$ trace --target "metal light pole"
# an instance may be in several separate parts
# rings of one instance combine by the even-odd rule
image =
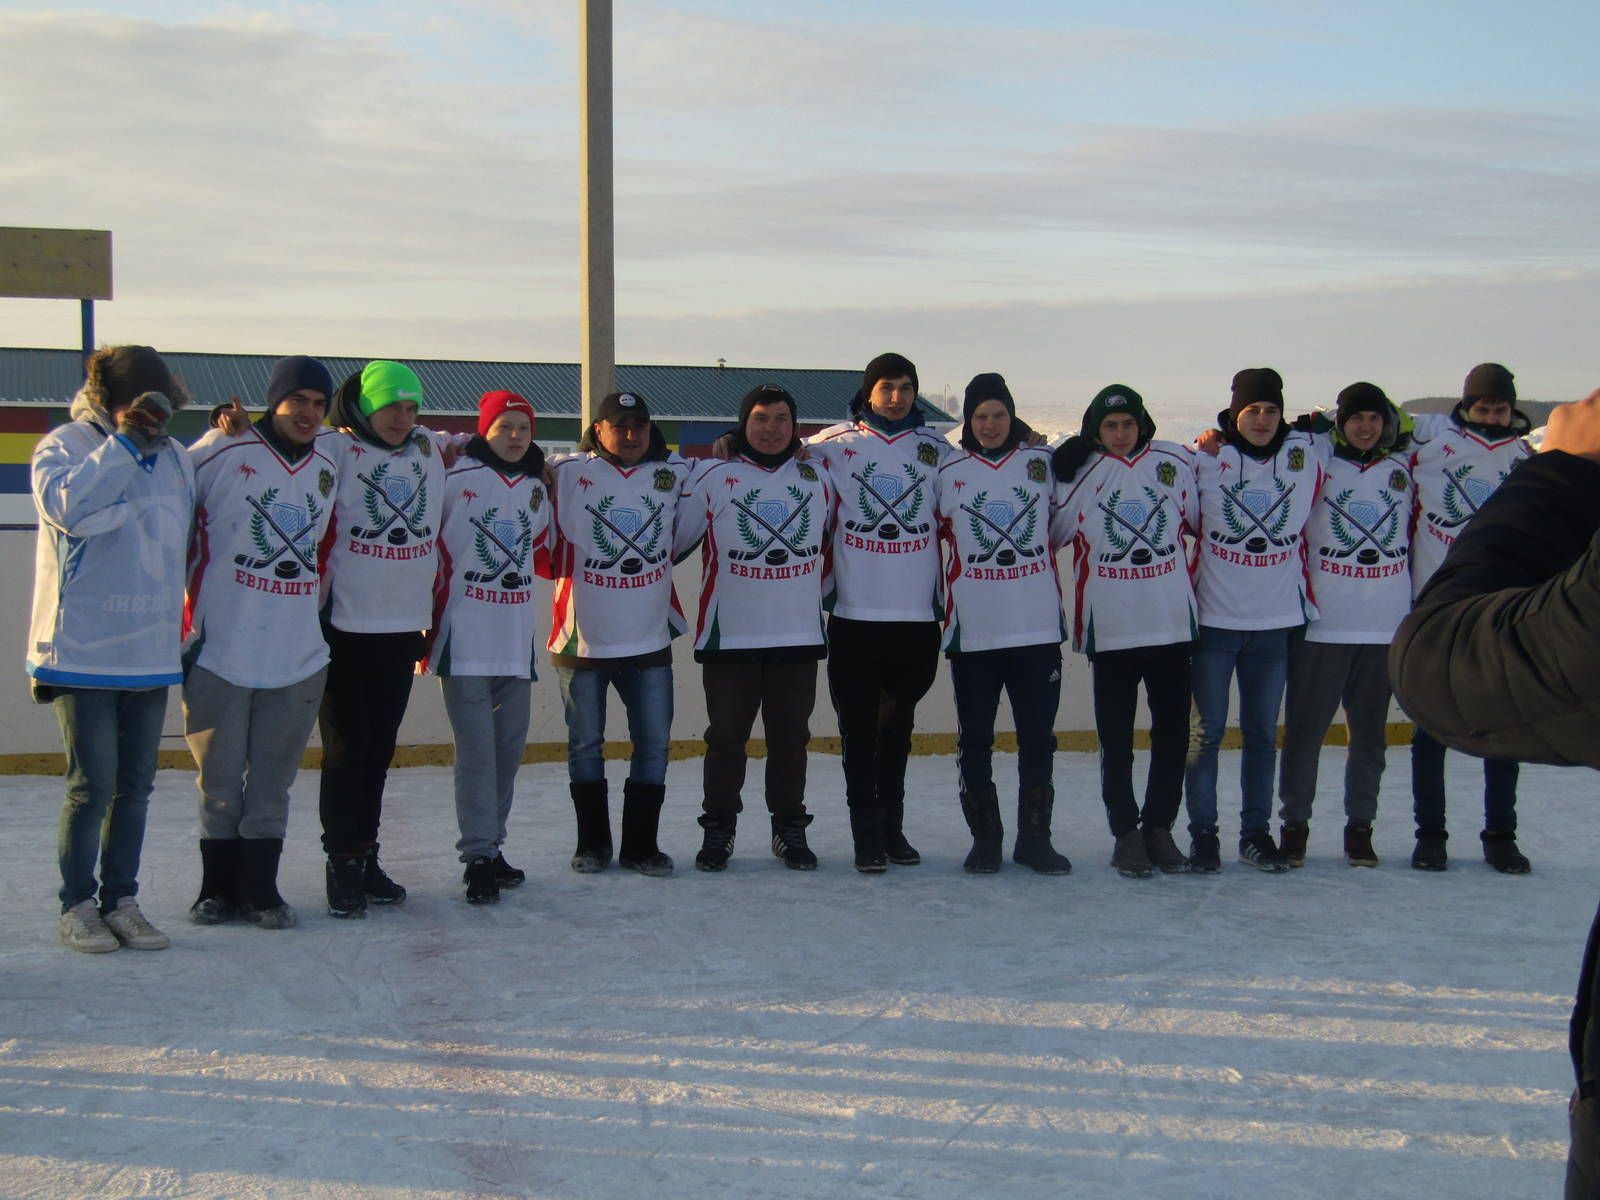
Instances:
[[[580,181],[583,332],[580,411],[582,431],[588,431],[600,400],[614,389],[615,367],[613,172],[612,127],[612,0],[579,0],[581,12],[580,55],[580,133],[582,164]]]

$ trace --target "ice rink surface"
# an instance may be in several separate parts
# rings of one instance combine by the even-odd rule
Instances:
[[[382,840],[385,866],[411,890],[405,905],[345,923],[324,914],[314,773],[298,781],[280,887],[303,919],[295,931],[192,927],[185,918],[199,879],[193,776],[161,772],[145,846],[141,905],[175,941],[164,953],[75,954],[57,944],[54,849],[59,780],[6,777],[0,848],[0,1194],[9,1197],[1133,1197],[1521,1197],[1559,1194],[1564,1162],[1568,1015],[1586,930],[1600,891],[1594,830],[1600,781],[1587,772],[1524,768],[1520,806],[1531,877],[1499,877],[1478,854],[1481,776],[1475,761],[1450,755],[1453,867],[1443,876],[1412,871],[1407,754],[1392,749],[1375,840],[1382,867],[1352,870],[1340,857],[1342,750],[1326,750],[1307,866],[1272,877],[1227,860],[1221,876],[1125,880],[1112,873],[1095,756],[1058,756],[1057,845],[1075,861],[1071,876],[1047,879],[1011,865],[992,878],[961,873],[967,843],[949,758],[912,759],[906,829],[925,862],[869,878],[852,870],[839,760],[813,755],[809,792],[820,871],[790,872],[769,854],[759,762],[754,762],[735,858],[724,875],[695,872],[700,761],[672,764],[661,844],[679,863],[672,879],[570,873],[573,828],[563,765],[524,766],[505,853],[531,877],[493,908],[463,901],[448,769],[392,773]],[[1236,794],[1238,752],[1223,752],[1223,809]],[[1014,757],[996,758],[1002,797],[1014,793]],[[1225,814],[1224,849],[1237,832],[1237,813]]]

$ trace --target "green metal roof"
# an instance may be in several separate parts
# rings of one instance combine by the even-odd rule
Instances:
[[[657,418],[671,420],[735,420],[740,399],[759,383],[776,382],[795,396],[802,422],[830,422],[842,418],[862,379],[859,370],[638,365],[618,365],[618,388],[641,393]],[[506,388],[528,397],[541,416],[579,416],[580,370],[578,364],[406,359],[424,382],[424,412],[473,413],[483,392]],[[223,403],[237,395],[247,406],[259,407],[276,356],[163,352],[163,357],[185,382],[197,407]],[[64,404],[75,392],[82,379],[81,355],[77,350],[0,348],[0,403]],[[336,382],[361,369],[367,358],[323,357]],[[950,423],[954,418],[921,396],[918,402],[929,421]]]

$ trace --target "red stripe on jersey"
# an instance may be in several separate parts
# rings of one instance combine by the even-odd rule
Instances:
[[[210,555],[209,546],[208,515],[203,506],[196,512],[196,531],[189,550],[189,584],[184,606],[181,633],[182,640],[188,638],[193,630],[193,618]]]

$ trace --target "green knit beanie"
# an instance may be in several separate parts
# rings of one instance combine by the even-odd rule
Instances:
[[[359,406],[363,415],[370,417],[378,410],[398,402],[413,402],[420,406],[423,399],[423,390],[419,377],[408,367],[395,361],[377,360],[367,364],[361,373]]]

